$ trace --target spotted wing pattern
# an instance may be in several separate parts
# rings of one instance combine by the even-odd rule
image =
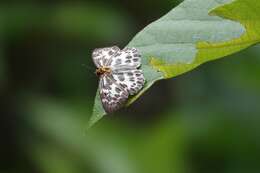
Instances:
[[[101,76],[99,84],[100,86],[100,93],[101,101],[106,112],[109,113],[113,112],[121,108],[125,103],[129,95],[126,89],[119,85],[115,79],[110,75],[106,75],[106,74]]]
[[[92,55],[94,62],[98,68],[106,67],[111,69],[111,73],[107,74],[107,73],[100,76],[100,82],[99,82],[101,102],[106,112],[109,113],[113,112],[121,108],[126,102],[129,95],[134,95],[144,86],[145,80],[142,70],[138,69],[141,65],[141,55],[136,48],[126,48],[122,50],[115,46],[111,47],[99,49],[95,49]]]
[[[100,68],[101,67],[108,66],[109,60],[110,62],[113,56],[116,52],[120,51],[120,49],[116,46],[112,46],[114,47],[110,47],[95,49],[92,54],[92,58],[96,66],[96,67]]]
[[[127,68],[132,68],[136,69],[136,68],[140,67],[141,63],[141,55],[136,48],[126,48],[120,51],[117,51],[112,57],[109,63],[109,65],[112,69]]]
[[[112,73],[113,77],[117,82],[118,84],[127,90],[130,95],[133,95],[137,93],[143,86],[145,82],[145,78],[144,78],[142,70],[134,69],[130,69],[128,70],[124,70]]]

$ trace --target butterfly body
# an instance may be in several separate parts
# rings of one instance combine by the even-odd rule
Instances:
[[[126,48],[122,50],[115,46],[114,47],[110,47],[98,49],[95,49],[92,54],[92,58],[97,68],[96,73],[100,78],[99,85],[99,91],[101,100],[104,110],[108,113],[114,112],[122,107],[128,99],[129,95],[133,95],[137,93],[143,86],[145,82],[145,78],[144,78],[142,70],[138,69],[141,65],[141,55],[136,48]]]
[[[96,72],[96,75],[100,77],[102,75],[107,74],[111,74],[112,71],[111,68],[107,67],[99,67],[101,68],[97,68],[95,74]]]

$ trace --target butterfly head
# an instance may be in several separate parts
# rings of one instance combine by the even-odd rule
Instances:
[[[110,74],[111,72],[111,68],[107,67],[101,67],[95,70],[97,71],[95,72],[97,76],[100,76],[104,74]]]

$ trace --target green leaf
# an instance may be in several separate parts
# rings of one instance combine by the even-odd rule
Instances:
[[[147,80],[145,87],[135,96],[129,99],[128,106],[138,98],[152,85],[157,81],[163,79],[171,78],[189,71],[206,62],[221,58],[239,51],[259,42],[260,40],[260,0],[238,0],[234,1],[230,0],[185,0],[185,1],[161,18],[149,25],[136,35],[127,47],[135,47],[143,54],[142,65],[142,69]],[[95,123],[105,115],[105,112],[100,104],[99,94],[97,94],[95,102],[94,109],[90,125]]]

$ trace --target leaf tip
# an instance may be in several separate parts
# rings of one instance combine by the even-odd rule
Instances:
[[[104,109],[103,108],[99,95],[99,90],[97,90],[96,95],[95,101],[94,104],[92,113],[89,121],[87,125],[87,129],[91,128],[91,127],[99,121],[102,117],[106,115],[106,113]]]
[[[96,111],[93,111],[92,115],[89,121],[88,120],[87,129],[88,130],[95,125],[98,121],[102,119],[102,117],[106,115],[106,113],[101,112],[97,113]]]

